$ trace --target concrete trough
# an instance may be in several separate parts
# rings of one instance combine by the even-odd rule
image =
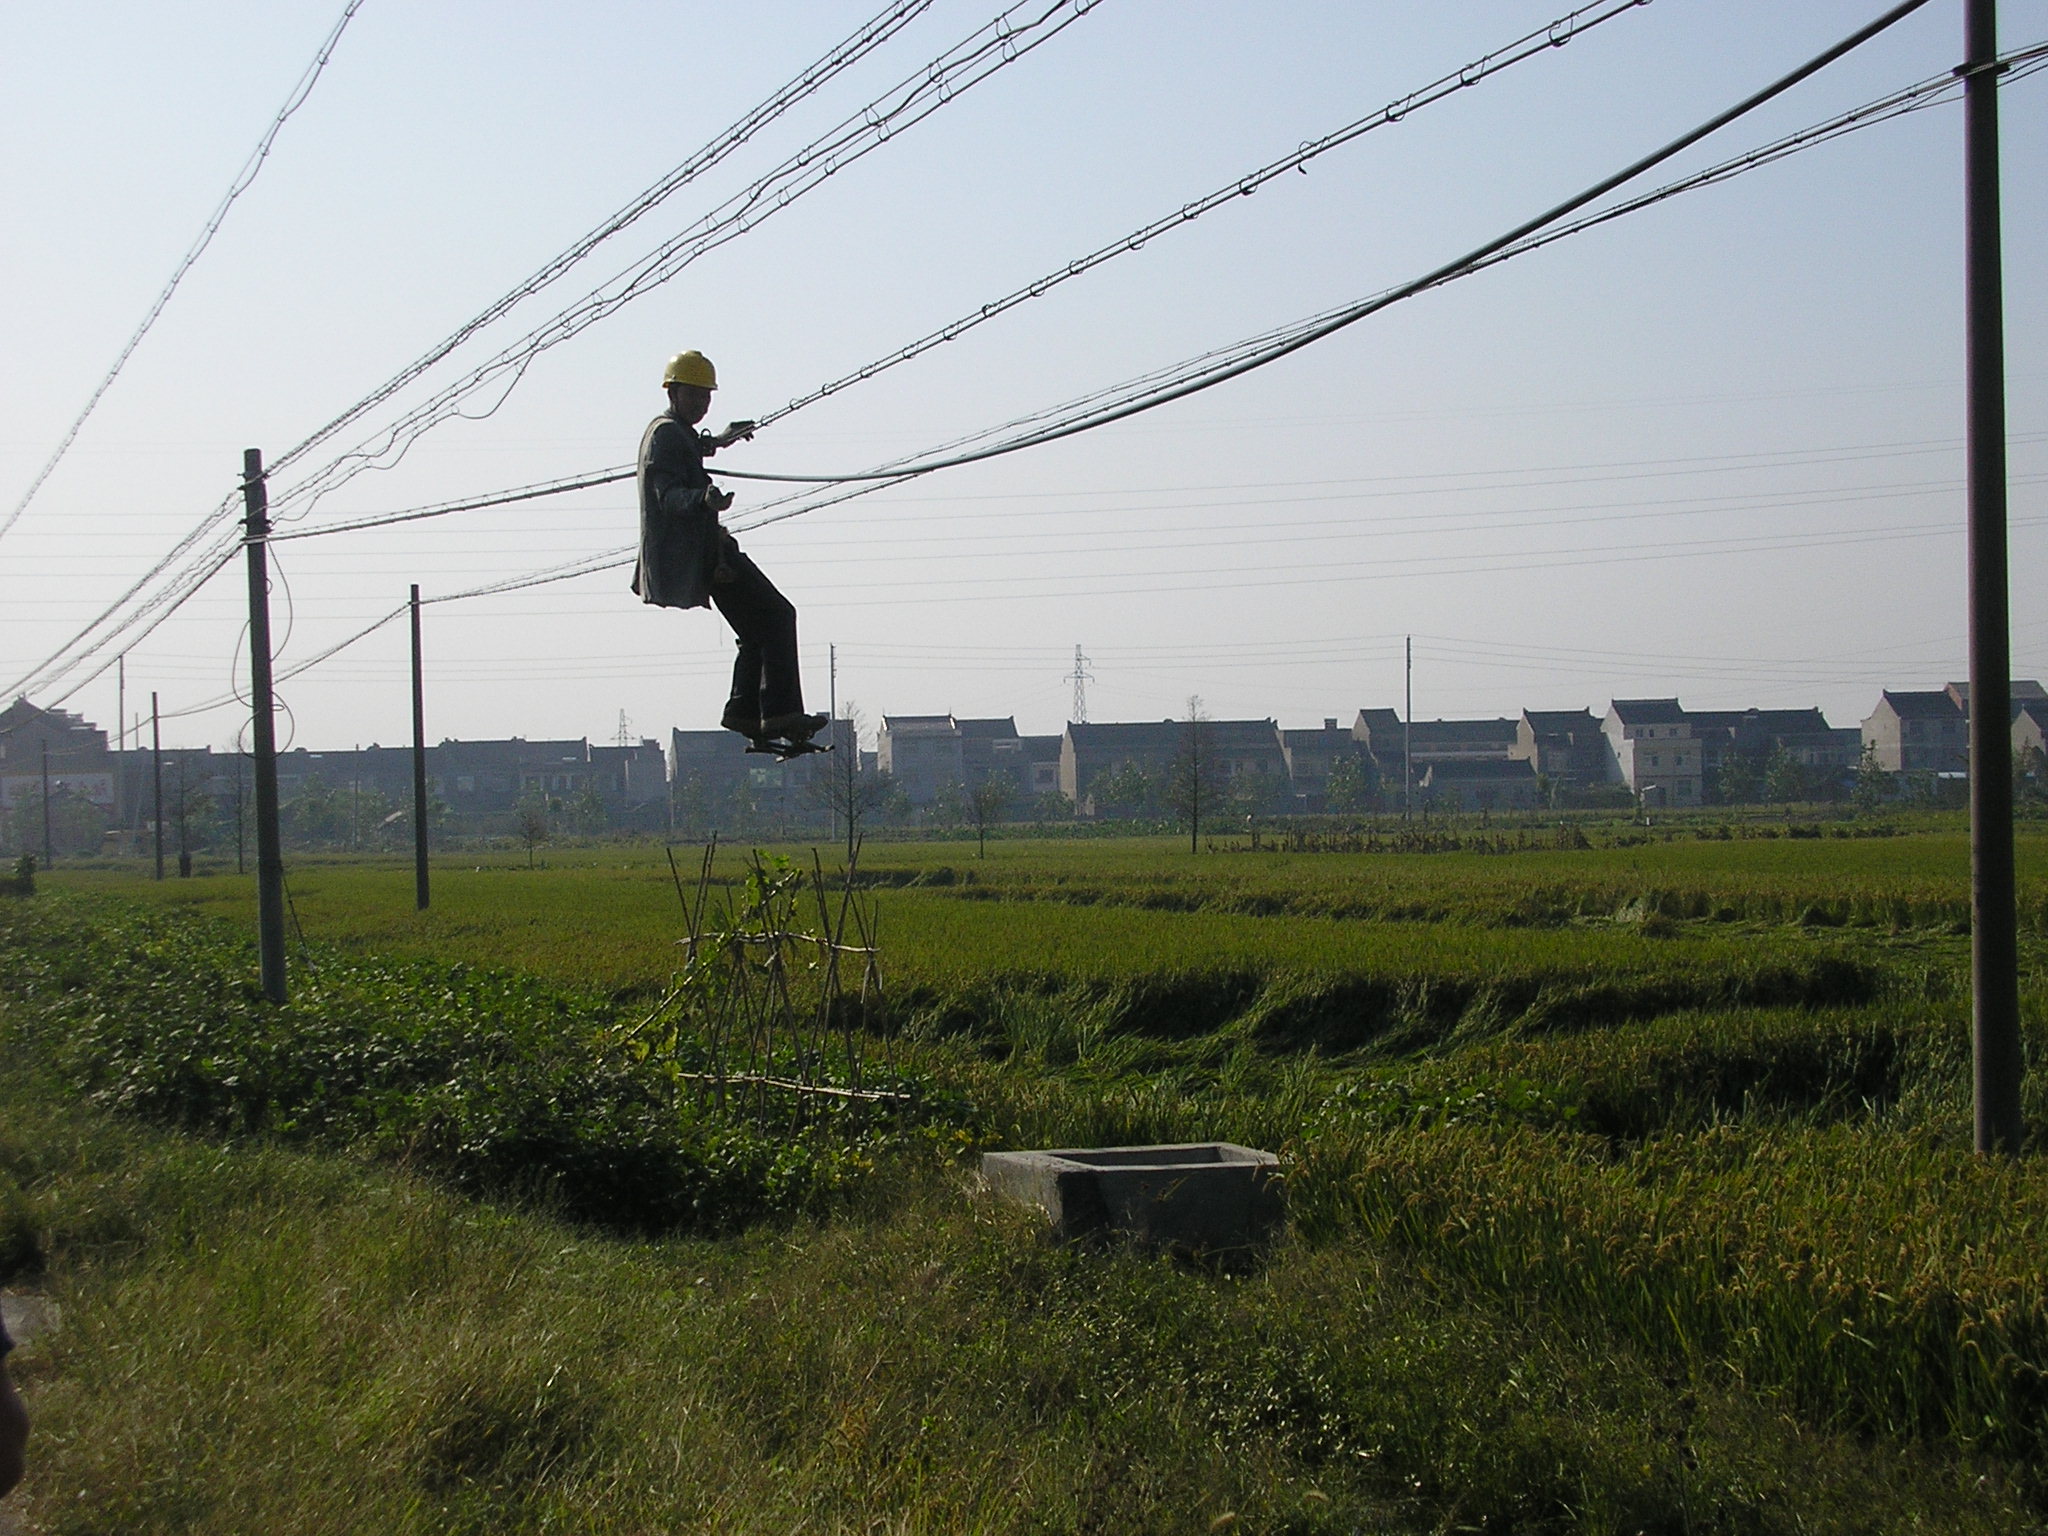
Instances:
[[[986,1153],[980,1168],[985,1185],[1004,1198],[1037,1206],[1047,1215],[1057,1236],[1067,1239],[1111,1231],[1146,1244],[1188,1253],[1217,1253],[1250,1247],[1280,1224],[1283,1212],[1276,1154],[1225,1142],[1149,1146]]]

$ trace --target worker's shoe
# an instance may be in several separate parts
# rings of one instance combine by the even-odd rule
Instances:
[[[759,725],[763,738],[799,743],[810,739],[827,724],[827,716],[820,714],[811,714],[796,711],[763,718]]]
[[[722,728],[741,734],[752,740],[763,736],[763,722],[757,717],[736,706],[728,705],[722,714],[721,721]]]

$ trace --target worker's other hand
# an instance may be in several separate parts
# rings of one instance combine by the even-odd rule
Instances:
[[[733,494],[716,486],[707,487],[704,496],[704,506],[714,514],[723,512],[733,504]]]

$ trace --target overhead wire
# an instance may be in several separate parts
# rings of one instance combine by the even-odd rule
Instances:
[[[87,421],[172,298],[187,273],[209,247],[236,202],[254,182],[284,126],[309,97],[347,26],[364,0],[348,0],[340,16],[305,69],[198,236],[180,260],[162,290],[19,500],[0,524],[0,538],[12,528],[68,452]]]
[[[273,495],[273,506],[303,517],[317,500],[373,464],[396,462],[419,436],[459,410],[464,398],[502,379],[509,393],[535,359],[676,276],[704,254],[746,234],[906,130],[912,128],[1035,51],[1089,13],[1104,0],[1019,0],[951,49],[921,68],[608,280],[353,447]],[[272,468],[282,471],[389,395],[374,393],[279,456]]]
[[[821,400],[959,338],[968,331],[1152,241],[1242,197],[1249,196],[1288,172],[1305,172],[1308,163],[1379,128],[1401,122],[1413,112],[1446,99],[1524,61],[1560,47],[1608,21],[1647,4],[1651,0],[1604,0],[1580,7],[1379,108],[1316,139],[1304,141],[1294,151],[1253,170],[1008,293],[847,374],[819,386],[764,414],[756,424],[763,428]],[[740,478],[795,480],[820,477],[750,474]]]
[[[844,480],[873,479],[885,485],[1042,445],[1097,428],[1196,394],[1278,361],[1395,304],[1453,280],[1694,187],[1737,175],[1767,161],[1768,151],[1755,151],[1640,198],[1596,213],[1539,239],[1547,228],[1776,98],[1924,6],[1928,0],[1906,0],[1773,82],[1664,145],[1543,212],[1421,276],[1370,297],[1212,353],[1208,366],[1181,365],[1180,376],[981,448],[922,460],[898,461]],[[857,489],[734,526],[738,531],[810,512],[865,492]],[[1926,83],[1927,92],[1957,89],[1951,76]],[[1841,132],[1879,120],[1872,106]],[[1784,148],[1774,159],[1808,146],[1803,143]],[[1808,134],[1831,137],[1823,125]]]
[[[1689,177],[1531,240],[1547,224],[1595,199],[1779,94],[1920,7],[1926,0],[1908,0],[1804,65],[1658,151],[1502,237],[1412,283],[1290,328],[1214,350],[1191,363],[1225,359],[1225,366],[1093,413],[1093,419],[1064,422],[979,454],[896,469],[887,484],[997,452],[1009,452],[1115,420],[1215,384],[1276,359],[1404,297],[1690,189],[1728,177],[1880,119],[1879,111],[1915,110],[1918,98],[1949,82],[1929,82]],[[492,590],[515,590],[619,568],[632,562],[630,548],[603,552],[569,568],[540,573],[514,583],[494,584]],[[831,501],[815,501],[739,527],[747,528],[820,509]],[[1185,363],[1144,376],[1142,381],[1169,378],[1188,369]],[[1084,405],[1116,394],[1114,387],[1081,398]],[[882,486],[863,484],[833,500],[867,493]],[[609,472],[606,479],[623,478],[623,472]],[[2042,49],[2023,51],[2035,59]]]
[[[550,283],[597,247],[607,235],[625,227],[678,188],[711,167],[773,118],[884,41],[927,5],[930,0],[895,0],[863,28],[770,96],[659,182],[500,301],[504,307]],[[52,685],[105,648],[104,638],[67,662],[67,656],[188,554],[232,512],[241,496],[237,491],[217,502],[172,548],[47,659],[0,691],[21,692]],[[223,558],[217,546],[196,557],[144,611],[154,611],[162,599],[180,603],[196,588],[189,579],[195,571],[200,585],[232,555],[232,544]],[[346,412],[291,451],[299,454],[354,417]],[[480,317],[444,344],[451,349],[484,319]],[[357,408],[368,409],[376,400],[368,396]],[[132,620],[116,630],[116,638],[132,626]]]
[[[882,45],[930,7],[934,0],[895,0],[792,79],[784,83],[610,216],[389,378],[281,456],[274,468],[285,466],[388,399],[457,350],[466,341],[558,281],[606,242],[627,230],[682,189],[715,168],[783,114]]]
[[[1371,112],[1317,138],[1303,142],[1293,152],[1236,177],[1216,189],[1063,266],[838,379],[819,386],[768,413],[756,423],[758,429],[920,355],[1128,252],[1139,250],[1163,234],[1182,227],[1289,172],[1304,171],[1311,160],[1484,81],[1524,61],[1559,48],[1603,23],[1648,4],[1651,0],[1600,0],[1574,9]],[[498,504],[488,497],[332,524],[272,537],[308,537],[471,510]],[[730,478],[771,482],[841,483],[850,479],[893,479],[894,474],[809,475],[721,469]],[[614,483],[633,477],[632,466],[574,476],[560,487],[565,490]]]
[[[1386,292],[1406,296],[1465,273],[1464,269],[1477,270],[1610,221],[1626,212],[1658,203],[1697,187],[1713,184],[1857,129],[1933,102],[1929,99],[1954,86],[1949,77],[1935,77],[1738,156],[1542,235],[1540,241],[1527,238],[1556,217],[1558,210],[1521,226],[1522,237],[1488,242],[1479,261],[1469,257],[1436,270],[1432,280],[1418,280]],[[1582,206],[1642,169],[1660,162],[1711,131],[1759,105],[1919,7],[1926,0],[1910,0],[1800,68],[1643,160],[1618,176],[1607,178],[1590,193],[1583,193],[1559,207],[1566,209]],[[446,598],[489,595],[541,586],[624,568],[634,563],[634,549],[630,546],[597,553],[587,558]],[[1869,542],[1872,538],[1925,537],[1933,529],[1903,529],[1875,534],[1834,537],[1794,536],[1805,541],[1767,547],[1810,547],[1817,543]],[[1302,329],[1299,325],[1213,351],[1194,361],[1245,353],[1248,349]],[[2048,43],[2020,51],[2012,57],[2029,72],[2048,63]],[[1302,323],[1310,328],[1327,326],[1332,313],[1340,316],[1362,307],[1355,304]],[[862,484],[848,495],[867,494],[878,487]],[[1743,553],[1766,547],[1737,541]],[[812,504],[781,515],[789,516],[819,508]],[[1299,583],[1247,581],[1246,585],[1282,585]],[[1173,591],[1187,588],[1141,588],[1128,591]],[[1544,566],[1590,562],[1545,560]],[[933,465],[916,470],[922,475],[945,465]],[[755,527],[780,518],[768,518],[742,527]],[[624,478],[625,471],[606,472],[609,478]],[[1639,559],[1660,557],[1653,554],[1621,557]],[[1363,303],[1385,308],[1377,298]],[[1693,541],[1702,547],[1714,541]],[[1564,555],[1584,551],[1558,551]]]

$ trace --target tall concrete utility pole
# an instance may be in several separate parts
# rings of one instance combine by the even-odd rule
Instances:
[[[1970,710],[1969,719],[1972,874],[1972,971],[1975,1146],[1979,1152],[2019,1153],[2023,1138],[2011,761],[2010,668],[2004,373],[1995,0],[1965,0],[1965,120],[1967,479]]]
[[[260,448],[245,450],[243,480],[248,581],[252,699],[252,745],[257,831],[259,946],[261,981],[266,998],[279,1005],[287,1000],[283,882],[274,718],[272,662],[267,579],[267,494]]]

